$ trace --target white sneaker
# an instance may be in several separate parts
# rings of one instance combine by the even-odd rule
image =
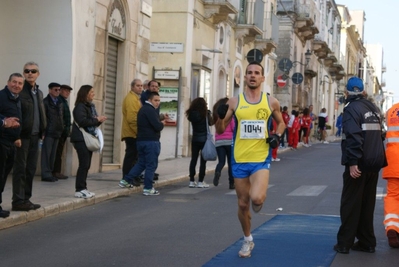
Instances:
[[[245,241],[244,239],[241,249],[238,254],[239,256],[244,258],[251,257],[251,252],[253,249],[255,245],[253,241]]]
[[[160,194],[160,192],[156,190],[154,189],[156,188],[151,188],[153,189],[143,189],[143,195],[148,196],[156,196]]]
[[[197,187],[198,188],[209,188],[209,185],[204,182],[198,182]]]
[[[276,159],[272,159],[272,161],[276,161],[276,162],[280,161],[280,158],[274,158]]]
[[[195,188],[197,186],[196,182],[191,182],[190,180],[189,187],[190,188]]]
[[[325,144],[329,144],[329,142],[327,141],[322,142]]]
[[[309,147],[309,145],[307,144],[302,145],[305,147]]]
[[[91,198],[94,196],[87,190],[86,189],[76,192],[75,193],[75,197],[80,198],[89,199],[87,198]]]

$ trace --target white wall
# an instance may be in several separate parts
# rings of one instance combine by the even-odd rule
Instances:
[[[22,72],[24,64],[29,61],[36,61],[39,65],[41,74],[37,82],[46,96],[48,92],[48,83],[53,82],[70,84],[71,80],[72,42],[72,22],[71,0],[32,0],[28,1],[24,0],[0,0],[0,16],[1,18],[0,29],[1,40],[0,45],[0,57],[2,61],[0,65],[0,78],[5,86],[5,84],[9,75],[14,72]]]

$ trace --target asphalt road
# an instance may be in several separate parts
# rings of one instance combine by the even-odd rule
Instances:
[[[228,189],[227,171],[224,171],[219,186],[206,189],[188,188],[188,181],[159,188],[161,195],[144,197],[139,193],[111,200],[87,207],[0,231],[0,266],[27,266],[31,267],[54,266],[191,266],[201,266],[243,236],[236,214],[237,208],[235,192]],[[271,178],[266,202],[261,212],[252,216],[252,227],[256,228],[277,214],[307,214],[338,215],[342,180],[341,176],[343,168],[340,164],[340,151],[338,143],[312,145],[312,147],[286,152],[280,155],[281,161],[272,163]],[[399,251],[388,247],[382,223],[383,215],[383,200],[382,195],[385,190],[385,182],[381,179],[379,183],[375,216],[375,227],[378,243],[375,254],[352,252],[348,255],[337,254],[331,267],[362,266],[396,266],[399,259]],[[282,207],[282,211],[275,210]]]

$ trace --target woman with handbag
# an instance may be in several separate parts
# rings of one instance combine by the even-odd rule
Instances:
[[[207,108],[207,104],[204,98],[198,97],[191,102],[189,109],[187,109],[185,113],[187,118],[191,123],[192,127],[191,154],[191,159],[189,169],[189,176],[190,180],[189,187],[192,188],[206,188],[210,186],[204,182],[205,173],[206,169],[206,161],[200,153],[204,146],[207,139],[208,131],[208,127],[213,124],[211,113]],[[200,163],[198,184],[197,185],[194,178],[196,173],[196,165],[200,155]]]
[[[90,85],[82,85],[78,92],[73,113],[74,122],[72,128],[72,132],[70,138],[78,156],[79,165],[76,176],[75,189],[75,197],[80,198],[92,198],[95,194],[87,190],[87,186],[86,181],[88,172],[90,168],[92,155],[93,151],[87,147],[82,131],[83,131],[97,137],[97,127],[108,118],[104,116],[98,116],[94,105],[92,102],[95,96],[93,87]]]

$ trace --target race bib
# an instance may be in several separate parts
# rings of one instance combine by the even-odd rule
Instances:
[[[266,123],[264,120],[243,120],[241,121],[240,130],[240,138],[243,139],[265,139],[265,135]]]

